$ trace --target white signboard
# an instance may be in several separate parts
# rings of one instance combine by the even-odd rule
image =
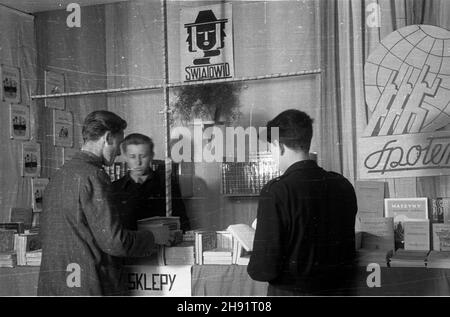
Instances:
[[[232,16],[232,7],[231,3],[224,4],[205,6],[194,8],[185,8],[181,9],[180,18],[180,41],[181,63],[181,73],[182,81],[187,82],[225,78],[232,78],[234,74],[233,43]]]
[[[412,25],[397,30],[382,40],[379,46],[368,58],[365,65],[365,90],[368,119],[367,125],[358,143],[360,178],[385,178],[450,175],[450,52],[446,49],[450,47],[450,31],[438,27],[426,25]]]
[[[191,274],[191,266],[126,266],[126,280],[127,288],[131,295],[136,296],[161,296],[184,297],[191,296],[192,291]]]

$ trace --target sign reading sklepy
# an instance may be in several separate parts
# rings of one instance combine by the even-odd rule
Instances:
[[[450,31],[429,25],[412,25],[395,31],[382,40],[379,46],[368,58],[365,65],[365,87],[368,122],[362,136],[358,142],[360,178],[384,178],[446,175],[450,174]]]
[[[224,4],[205,6],[194,8],[182,8],[180,15],[180,41],[181,63],[181,75],[184,82],[219,79],[224,78],[232,78],[234,74],[233,45],[232,16],[232,8],[231,3]]]
[[[182,297],[191,296],[192,291],[191,286],[191,266],[159,266],[138,265],[134,266],[126,266],[126,282],[129,293],[133,296],[167,296]]]

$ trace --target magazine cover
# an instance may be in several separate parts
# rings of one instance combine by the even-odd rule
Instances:
[[[22,176],[29,177],[39,177],[41,164],[40,161],[40,144],[31,142],[22,143]]]
[[[45,178],[33,178],[31,183],[32,185],[32,202],[33,212],[41,212],[42,210],[42,203],[43,195],[45,188],[47,185],[49,181],[49,179]]]
[[[10,104],[10,138],[18,140],[29,140],[30,136],[30,110],[28,106],[21,105],[15,104]]]
[[[64,147],[73,147],[73,117],[72,113],[68,111],[54,110],[53,113],[53,125],[54,145]]]
[[[400,248],[404,248],[404,234],[405,222],[416,221],[422,221],[428,219],[428,198],[389,198],[385,199],[385,217],[394,217],[394,225],[395,245],[396,249]]]
[[[21,103],[21,96],[20,73],[20,68],[5,65],[1,65],[1,74],[2,84],[1,91],[2,101],[14,103]]]

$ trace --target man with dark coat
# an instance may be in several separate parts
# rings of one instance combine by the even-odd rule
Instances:
[[[119,145],[123,138],[126,122],[115,114],[107,111],[95,111],[86,117],[82,131],[84,142],[82,150],[52,176],[44,195],[41,227],[42,249],[42,259],[38,287],[38,295],[50,296],[61,295],[75,296],[80,295],[126,295],[125,283],[121,281],[122,271],[122,257],[141,256],[150,256],[157,244],[169,244],[169,232],[154,235],[150,232],[141,232],[125,230],[119,220],[119,215],[111,201],[110,180],[103,169],[103,165],[111,165],[119,152]]]
[[[351,183],[340,174],[326,171],[317,165],[315,161],[309,159],[309,152],[312,135],[312,119],[305,113],[298,110],[286,110],[267,123],[268,139],[274,159],[278,161],[282,176],[270,181],[261,191],[257,213],[257,222],[252,255],[247,269],[250,276],[255,280],[269,282],[268,295],[275,296],[318,295],[348,295],[354,272],[355,235],[354,230],[357,209],[355,192]],[[279,140],[271,139],[271,128],[278,128]]]

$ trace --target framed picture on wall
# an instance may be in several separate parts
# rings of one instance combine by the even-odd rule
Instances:
[[[14,104],[10,104],[10,138],[18,140],[29,140],[30,136],[30,110],[29,106]]]
[[[22,143],[21,175],[25,177],[40,177],[41,161],[41,151],[39,143],[31,142]]]
[[[21,90],[20,69],[17,67],[8,66],[2,64],[0,68],[1,70],[1,78],[2,82],[1,91],[1,95],[2,101],[9,102],[17,104],[21,102]]]
[[[32,202],[33,212],[41,212],[42,210],[42,199],[44,191],[49,182],[49,178],[33,178],[31,183],[32,187]]]
[[[65,77],[63,73],[59,73],[47,70],[44,75],[45,77],[45,94],[47,95],[60,94],[65,92]],[[65,97],[60,97],[56,98],[45,98],[45,107],[52,108],[61,110],[65,110]]]
[[[69,111],[53,110],[53,125],[54,145],[64,147],[70,147],[69,148],[73,146],[74,134],[73,136],[74,131],[73,127],[74,123],[72,113]]]

